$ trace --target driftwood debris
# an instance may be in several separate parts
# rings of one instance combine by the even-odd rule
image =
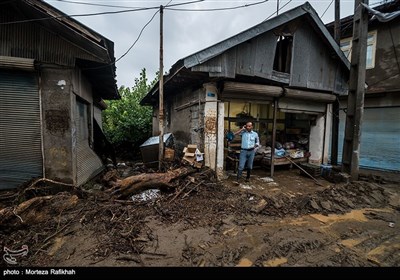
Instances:
[[[183,167],[163,173],[146,173],[128,177],[121,180],[117,179],[114,181],[109,181],[109,183],[112,187],[109,191],[119,199],[123,199],[148,189],[153,189],[157,188],[163,190],[164,190],[176,187],[171,183],[175,180],[180,178],[185,177],[190,174],[196,172],[195,168],[185,166],[187,167]]]
[[[23,224],[33,224],[42,222],[52,218],[60,213],[65,210],[74,207],[77,203],[79,198],[75,195],[72,196],[68,194],[63,195],[61,194],[59,195],[54,195],[38,197],[33,198],[23,202],[18,205],[14,207],[7,207],[0,210],[0,227],[5,225],[9,226],[13,225],[17,226]]]

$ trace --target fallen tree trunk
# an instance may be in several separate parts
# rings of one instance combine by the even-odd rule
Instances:
[[[108,183],[113,187],[110,191],[111,191],[113,195],[116,195],[118,199],[123,199],[128,197],[132,195],[143,191],[149,189],[169,189],[175,187],[171,182],[179,178],[185,177],[190,174],[196,172],[196,169],[189,167],[184,167],[163,173],[146,173],[133,176],[120,180],[112,181]]]
[[[0,228],[4,226],[10,227],[11,226],[18,226],[24,224],[34,224],[43,222],[48,220],[56,216],[60,213],[75,206],[79,200],[76,195],[62,194],[58,195],[54,195],[38,197],[33,198],[23,202],[18,205],[14,207],[7,207],[3,209],[0,209]]]

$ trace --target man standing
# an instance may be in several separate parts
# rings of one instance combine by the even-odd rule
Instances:
[[[259,137],[257,133],[252,130],[253,126],[252,122],[247,122],[242,128],[235,133],[235,135],[240,134],[242,138],[241,143],[241,148],[239,160],[239,164],[237,176],[237,183],[239,183],[239,179],[241,178],[243,170],[247,160],[247,172],[246,181],[248,182],[250,178],[250,174],[253,166],[253,162],[255,155],[255,148],[259,146]]]

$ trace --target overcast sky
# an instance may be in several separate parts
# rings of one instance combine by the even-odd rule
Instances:
[[[222,11],[182,11],[164,10],[164,72],[168,71],[173,64],[178,60],[260,23],[277,10],[277,0],[272,0],[258,5],[238,9]],[[80,17],[74,18],[114,42],[115,52],[115,57],[118,58],[126,52],[136,39],[144,26],[157,10],[147,10],[126,13],[102,15],[86,17]],[[138,41],[126,56],[117,62],[117,87],[124,85],[130,87],[134,85],[134,79],[138,77],[142,68],[146,68],[149,79],[153,79],[159,67],[159,13],[146,28]],[[68,3],[61,0],[45,0],[50,4],[67,14],[79,14],[123,10],[123,8],[102,7],[75,3]],[[72,2],[131,7],[154,7],[167,4],[170,0],[158,1],[114,0],[66,0]],[[262,0],[241,1],[237,0],[230,1],[224,0],[205,0],[203,2],[175,7],[183,9],[199,9],[233,7],[259,2]],[[334,20],[334,4],[328,7],[333,0],[311,0],[309,1],[320,17],[328,9],[322,19],[325,24]],[[354,0],[341,0],[341,18],[354,13]],[[282,13],[306,2],[299,0],[284,0],[280,2],[280,7],[288,3],[279,13]],[[190,0],[174,0],[169,4],[174,4],[192,1]],[[370,5],[382,1],[370,0]]]

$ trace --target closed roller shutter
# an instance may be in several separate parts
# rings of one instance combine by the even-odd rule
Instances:
[[[294,99],[288,98],[284,97],[286,98],[280,98],[278,102],[278,107],[282,112],[295,113],[316,114],[324,114],[326,109],[326,104],[324,103],[307,100]]]
[[[394,107],[390,108],[365,108],[363,117],[360,152],[360,166],[368,168],[388,170],[400,171],[400,112],[400,107]],[[345,113],[341,110],[340,115],[339,142],[339,147],[338,160],[341,161],[342,156],[343,142],[345,123]]]
[[[76,102],[76,114],[75,118],[77,130],[77,147],[76,151],[77,165],[77,185],[81,185],[91,178],[99,173],[103,169],[103,165],[100,159],[94,151],[90,148],[89,143],[90,133],[89,135],[88,116],[88,105],[78,100]]]
[[[36,75],[34,73],[15,71],[0,70],[0,189],[14,188],[28,180],[35,177],[42,177],[43,173],[41,143],[40,104],[39,93]]]
[[[221,96],[223,100],[245,100],[271,101],[274,97],[278,97],[282,94],[283,90],[281,87],[265,85],[255,84],[251,84],[235,82],[224,82],[224,87]]]

